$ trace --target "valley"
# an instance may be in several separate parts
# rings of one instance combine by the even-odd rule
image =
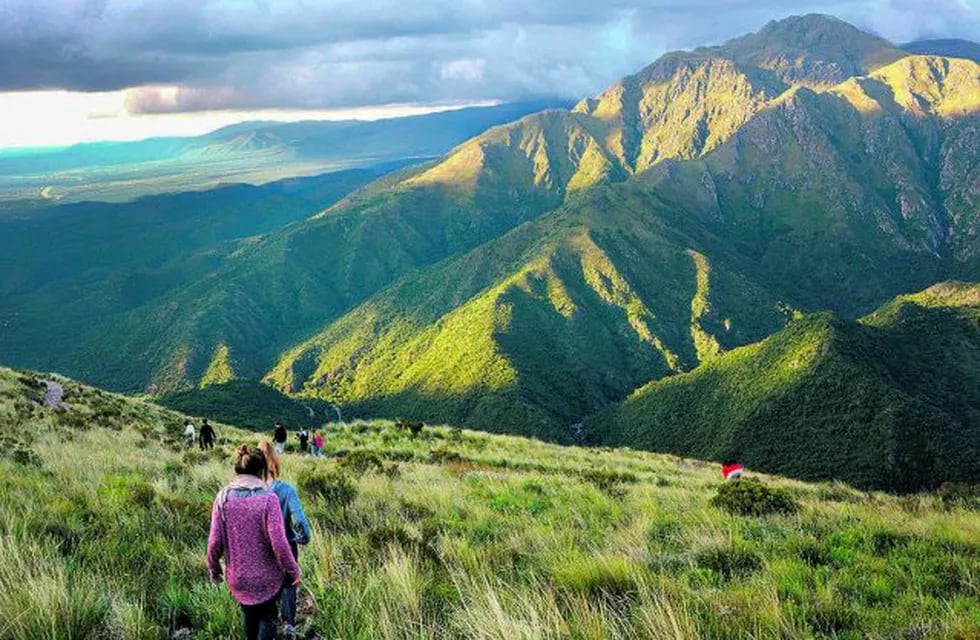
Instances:
[[[758,388],[723,383],[711,402],[741,409],[731,415],[699,406],[700,381],[721,370],[741,381],[737,355],[802,331],[817,344],[836,326],[864,349],[889,351],[873,340],[865,344],[862,318],[883,305],[943,283],[980,281],[978,254],[980,67],[962,43],[923,41],[902,48],[833,17],[809,15],[783,19],[721,45],[669,53],[569,110],[548,108],[490,127],[434,160],[126,203],[135,228],[114,237],[84,270],[91,241],[78,242],[69,273],[26,243],[6,249],[0,362],[29,368],[56,370],[114,390],[184,399],[197,409],[209,390],[216,412],[238,385],[268,384],[270,402],[326,403],[355,418],[420,420],[558,441],[665,448],[680,454],[718,458],[737,444],[759,468],[811,479],[839,479],[864,487],[911,491],[953,481],[977,482],[969,461],[974,448],[977,400],[954,384],[924,390],[892,379],[905,366],[925,376],[921,354],[948,348],[924,334],[916,356],[894,362],[852,356],[848,339],[837,364],[784,389],[764,362],[753,364]],[[172,247],[181,234],[191,233],[187,248],[129,253],[146,223],[146,202],[189,212],[178,198],[189,199],[205,217],[166,216],[171,240],[142,236],[156,247]],[[791,440],[800,428],[822,455],[812,462],[752,448],[776,432]],[[812,413],[763,415],[776,401],[799,402],[792,393],[845,394],[840,403],[812,405]],[[876,422],[849,408],[880,392],[904,406]],[[840,374],[868,382],[834,391],[820,381]],[[54,223],[59,230],[97,220],[78,203],[79,214]],[[48,238],[44,214],[12,223]],[[250,126],[216,133],[264,140],[271,131]],[[860,461],[834,460],[835,451],[867,442]],[[959,378],[975,375],[971,358],[947,364]],[[948,313],[970,318],[978,303],[969,296]],[[425,128],[410,118],[408,139],[421,150]],[[193,233],[213,215],[224,223],[198,241]],[[972,351],[976,329],[967,321],[956,325]],[[636,399],[659,386],[679,391],[653,394],[652,406]],[[944,452],[926,460],[913,451],[926,445]],[[309,149],[331,139],[312,136]],[[387,144],[387,134],[365,139]]]

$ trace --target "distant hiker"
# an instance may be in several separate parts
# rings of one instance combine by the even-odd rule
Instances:
[[[322,433],[318,430],[315,430],[313,438],[313,456],[319,457],[322,455],[324,443],[324,438]]]
[[[194,424],[188,419],[185,423],[183,434],[185,446],[191,447],[194,443],[196,438],[196,432]]]
[[[268,470],[266,457],[260,449],[241,445],[234,467],[236,474],[229,484],[217,494],[212,511],[210,532],[207,548],[207,566],[212,580],[219,583],[222,579],[221,557],[226,559],[225,578],[232,596],[242,607],[246,640],[275,640],[279,597],[284,584],[296,586],[300,583],[301,573],[289,545],[278,497],[266,484]]]
[[[721,468],[724,481],[735,481],[742,477],[743,473],[743,469],[741,465],[733,461],[726,462],[723,462]]]
[[[304,426],[302,427],[297,435],[299,442],[300,449],[302,453],[307,453],[309,446],[309,433]]]
[[[200,431],[199,439],[200,449],[203,450],[208,450],[213,449],[216,435],[213,427],[209,424],[208,419],[204,419]]]
[[[286,428],[281,424],[283,423],[276,421],[275,426],[273,440],[275,444],[275,451],[278,453],[283,453],[285,449],[285,445],[287,440],[287,433]]]
[[[264,442],[259,447],[266,456],[268,468],[269,487],[278,498],[282,513],[286,534],[294,558],[298,563],[298,545],[306,545],[310,540],[310,527],[302,508],[296,490],[291,484],[279,479],[281,468],[279,457],[270,443]],[[287,583],[283,585],[280,604],[280,614],[287,637],[296,637],[296,602],[297,590],[294,585]]]

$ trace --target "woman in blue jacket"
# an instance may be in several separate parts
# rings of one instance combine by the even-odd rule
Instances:
[[[311,532],[309,523],[304,513],[295,488],[290,484],[280,479],[281,467],[279,457],[271,443],[263,442],[260,447],[266,457],[268,473],[268,485],[278,498],[282,512],[287,538],[294,557],[298,563],[298,545],[306,545],[310,540]],[[296,621],[297,587],[291,584],[283,585],[280,603],[280,613],[285,629],[285,636],[290,637],[296,636]]]

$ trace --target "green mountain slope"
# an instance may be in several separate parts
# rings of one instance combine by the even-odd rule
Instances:
[[[129,375],[125,370],[112,372],[113,367],[126,367],[111,355],[124,339],[120,323],[131,310],[150,304],[171,305],[174,293],[194,282],[208,279],[224,262],[285,225],[304,219],[325,202],[335,201],[383,174],[387,167],[337,172],[309,178],[298,178],[259,186],[239,185],[200,192],[152,196],[129,203],[77,203],[32,210],[26,217],[0,217],[0,361],[11,365],[67,371],[88,379],[119,379]],[[189,312],[199,306],[191,301]]]
[[[784,81],[762,67],[745,67],[743,42],[736,59],[724,59],[727,49],[668,56],[636,75],[625,79],[597,98],[582,103],[572,112],[546,111],[491,130],[459,146],[440,162],[386,179],[342,201],[306,223],[258,244],[233,262],[216,279],[188,288],[178,305],[202,304],[207,312],[173,315],[168,308],[149,308],[133,315],[122,352],[126,359],[138,359],[153,365],[137,379],[105,379],[112,386],[197,384],[215,350],[224,345],[240,365],[239,376],[256,376],[269,369],[280,354],[405,274],[491,241],[517,226],[575,199],[593,187],[620,182],[660,162],[701,156],[721,145],[787,89]],[[855,42],[840,55],[879,50],[883,42],[835,20],[815,15],[805,22]],[[831,46],[815,49],[814,63],[805,69],[844,65]],[[153,327],[153,335],[139,332],[139,326]],[[782,34],[773,46],[792,39]]]
[[[893,296],[951,277],[980,278],[976,254],[977,100],[980,90],[975,62],[911,55],[826,15],[782,20],[725,45],[668,55],[570,111],[551,110],[530,115],[464,142],[440,161],[394,173],[307,219],[225,255],[209,276],[89,328],[68,352],[58,351],[62,369],[117,389],[168,391],[261,376],[283,390],[312,392],[367,414],[410,415],[496,429],[565,436],[569,426],[653,378],[688,370],[726,350],[761,338],[783,325],[794,309],[860,315]]]
[[[245,428],[271,430],[274,423],[278,420],[291,429],[301,426],[309,427],[317,426],[325,421],[334,419],[335,415],[323,401],[290,398],[267,386],[254,381],[232,380],[225,382],[213,382],[199,389],[191,389],[154,398],[156,403],[185,414],[206,417],[212,420]]]
[[[856,323],[828,313],[804,317],[760,343],[734,350],[688,373],[646,384],[620,405],[588,421],[585,428],[589,439],[715,459],[733,457],[752,467],[809,479],[838,479],[860,486],[906,491],[950,481],[973,482],[980,480],[976,462],[980,445],[980,285],[940,284],[919,294],[902,296]]]
[[[475,250],[408,277],[286,353],[266,379],[283,390],[315,393],[369,415],[403,415],[555,437],[568,436],[568,426],[629,392],[632,385],[690,369],[728,349],[760,339],[782,325],[794,310],[831,309],[847,315],[863,314],[887,298],[960,273],[977,277],[973,231],[977,209],[962,178],[977,170],[962,153],[975,140],[980,80],[976,63],[924,57],[903,59],[870,75],[818,93],[803,88],[786,93],[701,159],[664,162],[625,183],[594,188],[549,214]]]

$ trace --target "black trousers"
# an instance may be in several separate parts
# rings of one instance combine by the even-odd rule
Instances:
[[[243,611],[245,635],[246,640],[275,640],[277,636],[277,628],[279,593],[271,599],[257,605],[240,605]]]

